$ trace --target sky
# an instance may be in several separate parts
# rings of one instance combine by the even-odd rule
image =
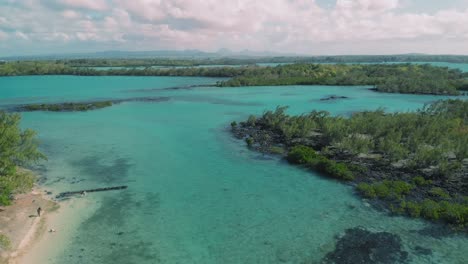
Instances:
[[[187,0],[0,0],[0,56],[49,54],[121,50],[132,51],[196,49],[206,51],[216,51],[223,48],[235,51],[245,50],[318,55],[357,54],[391,54],[414,53],[445,54],[468,54],[468,0]]]

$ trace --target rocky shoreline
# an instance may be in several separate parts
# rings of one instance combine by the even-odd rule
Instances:
[[[329,146],[320,131],[312,131],[307,138],[298,138],[288,139],[276,130],[262,126],[261,122],[249,121],[238,123],[231,123],[231,130],[234,137],[245,141],[250,149],[261,153],[277,155],[284,159],[295,145],[306,146],[336,163],[344,164],[352,171],[353,179],[349,181],[342,181],[355,187],[357,194],[366,199],[375,209],[385,211],[392,215],[407,215],[413,217],[421,217],[419,210],[417,215],[413,215],[411,210],[405,207],[427,201],[428,199],[443,203],[456,203],[465,204],[468,193],[466,178],[468,171],[468,163],[464,163],[464,167],[454,179],[460,179],[456,181],[450,181],[438,180],[431,169],[421,170],[410,169],[399,163],[392,163],[380,154],[354,155],[336,150]],[[377,183],[389,183],[388,186],[391,190],[393,183],[404,184],[410,191],[384,197],[377,195],[368,195],[362,186],[372,186]],[[468,227],[464,224],[446,223],[437,219],[429,219],[434,222],[457,232],[468,233]],[[460,212],[462,219],[465,212]],[[444,233],[451,234],[451,230]],[[320,150],[327,149],[326,153]],[[443,195],[449,195],[449,199]]]

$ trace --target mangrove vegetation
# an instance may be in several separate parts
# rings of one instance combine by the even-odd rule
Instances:
[[[0,205],[9,205],[15,193],[25,192],[31,189],[34,183],[34,176],[30,173],[18,167],[23,166],[46,158],[38,149],[38,143],[35,132],[29,128],[24,130],[20,128],[20,122],[21,118],[19,114],[12,114],[0,111]]]
[[[219,86],[264,86],[289,85],[368,85],[380,92],[424,94],[443,94],[458,95],[460,90],[468,90],[468,85],[467,74],[455,69],[451,69],[444,67],[437,67],[426,64],[422,65],[407,64],[389,65],[385,64],[371,65],[358,64],[354,65],[334,64],[293,64],[274,67],[259,68],[246,71],[241,75],[220,83]]]
[[[458,95],[461,90],[468,90],[468,73],[464,73],[457,69],[450,69],[446,67],[437,67],[427,64],[423,65],[407,64],[314,64],[294,64],[280,65],[273,67],[246,66],[240,67],[192,67],[170,68],[113,68],[102,70],[86,67],[73,67],[68,63],[60,61],[21,61],[17,62],[10,62],[0,65],[0,76],[35,75],[69,75],[92,76],[189,76],[212,77],[229,77],[229,80],[217,82],[219,87],[256,86],[303,85],[342,85],[346,86],[359,85],[369,86],[379,92],[449,95]]]
[[[45,103],[29,104],[10,107],[12,111],[23,112],[41,111],[62,112],[71,112],[88,111],[100,109],[112,106],[113,105],[126,102],[162,102],[170,99],[167,97],[137,97],[133,98],[129,98],[98,101],[76,102],[52,103]]]
[[[315,111],[297,116],[286,115],[286,107],[279,107],[274,111],[267,111],[260,117],[252,116],[243,122],[231,124],[234,135],[246,141],[249,147],[258,151],[283,155],[287,161],[321,173],[322,175],[350,183],[356,187],[357,193],[370,200],[379,208],[385,208],[396,214],[405,214],[409,216],[444,222],[466,231],[468,227],[468,101],[460,100],[445,100],[432,103],[415,112],[388,113],[382,110],[366,111],[353,114],[349,117],[333,116],[324,111]]]

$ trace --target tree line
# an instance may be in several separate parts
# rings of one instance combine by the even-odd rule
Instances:
[[[372,65],[354,64],[356,65],[332,64],[292,64],[290,65],[281,65],[276,67],[256,68],[250,70],[229,80],[220,82],[220,86],[234,87],[239,86],[267,86],[290,85],[368,85],[381,92],[427,94],[441,94],[458,95],[460,90],[468,90],[468,73],[464,73],[457,69],[450,69],[446,67],[437,67],[426,64],[424,65],[404,64],[388,65],[384,64]]]
[[[194,67],[172,68],[127,68],[100,70],[86,67],[72,67],[60,61],[49,62],[45,61],[24,61],[20,62],[11,62],[0,65],[0,76],[35,75],[47,75],[116,76],[190,76],[213,77],[226,77],[231,79],[218,82],[217,85],[221,87],[255,86],[304,85],[368,85],[381,92],[424,94],[453,95],[459,95],[461,90],[468,90],[468,73],[464,73],[457,69],[450,69],[446,67],[437,67],[429,65],[399,64],[376,64],[372,65],[356,64],[295,64],[281,65],[274,67],[245,66],[241,67]]]
[[[9,205],[15,193],[27,191],[34,185],[34,177],[18,167],[46,158],[38,149],[38,143],[35,132],[30,129],[21,130],[20,123],[21,118],[19,114],[12,114],[0,111],[0,205]]]

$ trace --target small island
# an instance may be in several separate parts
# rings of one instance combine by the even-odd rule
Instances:
[[[84,111],[94,110],[112,106],[114,102],[110,101],[100,101],[96,102],[85,102],[81,103],[77,102],[78,103],[70,102],[66,103],[46,104],[45,103],[41,104],[31,104],[18,107],[19,111],[46,111],[61,112]]]
[[[23,112],[40,111],[63,112],[79,112],[95,110],[104,108],[109,107],[116,104],[127,102],[162,102],[170,99],[167,97],[138,97],[134,98],[129,98],[119,99],[100,101],[78,102],[51,103],[30,104],[11,107],[13,111]]]
[[[449,95],[460,95],[461,91],[468,89],[468,74],[457,70],[444,67],[437,67],[426,64],[422,65],[408,64],[297,64],[290,64],[264,68],[252,69],[226,81],[221,82],[217,85],[230,87],[243,86],[274,86],[297,85],[324,85],[347,86],[371,86],[370,89],[380,92],[395,93],[418,94]]]
[[[274,111],[267,111],[260,117],[250,116],[248,120],[240,123],[234,122],[231,125],[233,133],[238,139],[244,139],[250,148],[260,152],[281,155],[290,163],[318,172],[322,175],[352,184],[360,195],[369,200],[376,208],[388,210],[395,214],[402,214],[447,223],[457,230],[468,231],[468,101],[460,100],[445,100],[430,104],[415,112],[389,113],[380,110],[355,113],[349,118],[334,116],[324,111],[316,111],[298,116],[290,116],[285,113],[286,107],[279,107]]]

